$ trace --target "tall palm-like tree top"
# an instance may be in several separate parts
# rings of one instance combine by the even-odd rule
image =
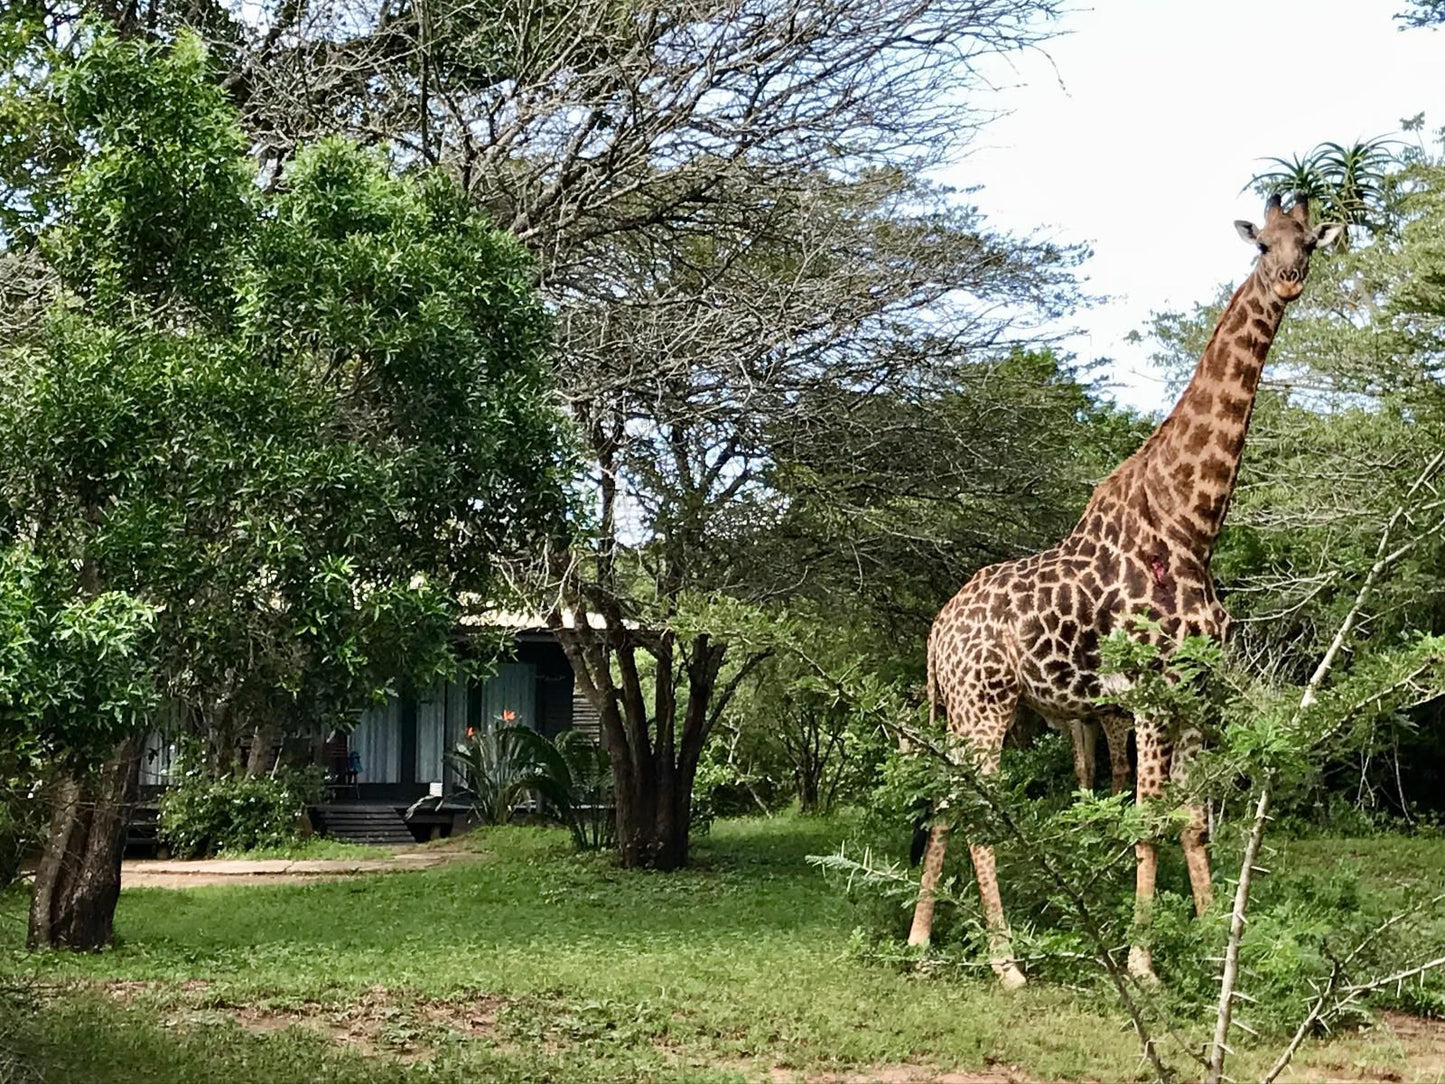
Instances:
[[[1366,228],[1372,233],[1381,232],[1389,221],[1390,177],[1402,164],[1396,152],[1398,141],[1378,137],[1348,145],[1325,141],[1303,155],[1265,159],[1273,168],[1256,174],[1247,185],[1267,194],[1297,193],[1307,197],[1316,204],[1325,220]]]

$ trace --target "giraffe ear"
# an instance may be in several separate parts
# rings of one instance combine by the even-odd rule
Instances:
[[[1344,226],[1339,223],[1324,223],[1317,228],[1314,234],[1314,245],[1316,249],[1327,247],[1335,242],[1343,234]]]
[[[1253,223],[1246,220],[1237,220],[1233,223],[1239,235],[1246,243],[1253,244],[1257,244],[1257,227]]]

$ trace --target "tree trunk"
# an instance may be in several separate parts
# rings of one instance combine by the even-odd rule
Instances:
[[[577,683],[599,714],[602,735],[613,769],[619,863],[626,868],[679,869],[688,863],[692,792],[698,762],[709,731],[720,708],[713,693],[726,648],[703,635],[692,638],[685,654],[689,699],[681,711],[671,688],[677,660],[670,633],[647,644],[656,659],[653,714],[650,719],[635,656],[640,638],[612,613],[606,630],[591,629],[583,621],[568,629],[557,610],[548,618],[572,665]]]
[[[62,776],[54,790],[50,830],[37,871],[30,911],[27,945],[33,950],[64,947],[74,951],[99,951],[112,941],[114,914],[120,888],[120,868],[126,829],[138,779],[140,739],[129,739],[117,746],[108,760],[92,773]]]
[[[688,862],[692,780],[680,780],[677,765],[658,760],[652,777],[633,777],[626,800],[619,788],[617,803],[617,821],[619,861],[624,868],[646,868],[666,871],[682,868]]]
[[[273,723],[263,722],[254,726],[244,774],[249,778],[256,778],[274,770],[280,752],[275,748],[278,737],[278,729]]]
[[[813,770],[813,764],[799,769],[797,776],[799,799],[799,810],[801,814],[816,814],[819,809],[819,785]]]

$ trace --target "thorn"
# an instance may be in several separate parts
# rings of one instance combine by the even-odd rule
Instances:
[[[1262,875],[1267,875],[1271,874],[1271,870],[1260,866],[1253,866],[1252,869],[1255,873]]]
[[[1259,1004],[1258,1000],[1240,990],[1236,989],[1233,993],[1233,997],[1242,999],[1253,1004]]]
[[[1236,1019],[1231,1022],[1246,1032],[1254,1038],[1258,1038],[1258,1032],[1250,1026],[1239,1020]]]

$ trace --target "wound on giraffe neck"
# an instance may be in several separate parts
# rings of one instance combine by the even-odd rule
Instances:
[[[1168,566],[1165,558],[1158,555],[1152,555],[1149,559],[1149,564],[1157,585],[1163,586],[1167,584],[1168,578]]]

